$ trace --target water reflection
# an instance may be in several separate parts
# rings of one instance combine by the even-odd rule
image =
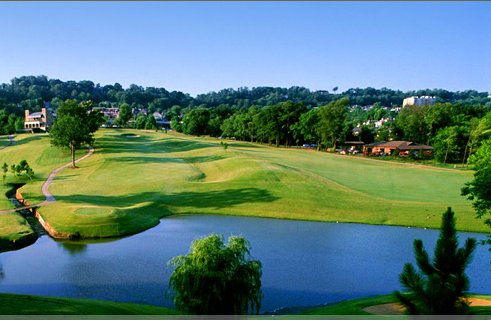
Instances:
[[[192,241],[213,232],[222,234],[226,237],[233,234],[242,235],[251,242],[253,258],[263,262],[263,313],[287,306],[301,306],[333,303],[343,300],[390,293],[400,288],[399,276],[406,262],[415,263],[412,244],[415,239],[422,239],[429,252],[433,251],[439,234],[438,230],[350,224],[331,224],[327,223],[205,215],[165,217],[157,227],[123,239],[107,239],[95,241],[72,241],[54,242],[50,237],[42,237],[33,245],[20,250],[0,253],[0,265],[9,276],[0,281],[0,292],[100,299],[125,302],[145,303],[173,307],[172,301],[164,296],[171,273],[165,271],[167,262],[175,256],[186,254]],[[491,293],[491,279],[489,275],[489,253],[486,247],[479,246],[468,269],[472,292],[487,294]],[[470,236],[483,241],[487,236],[482,234],[458,233],[461,241]]]
[[[87,249],[87,245],[83,243],[71,242],[60,242],[59,241],[58,246],[62,248],[72,256],[75,255],[80,254],[86,251]]]

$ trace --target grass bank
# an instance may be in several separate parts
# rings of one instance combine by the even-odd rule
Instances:
[[[41,194],[41,186],[51,171],[62,164],[70,161],[70,156],[68,152],[64,152],[50,146],[48,135],[44,134],[20,134],[15,136],[15,143],[11,145],[4,141],[8,141],[6,135],[1,140],[9,147],[0,148],[0,165],[7,163],[8,165],[17,164],[22,160],[26,159],[35,172],[35,177],[31,180],[24,177],[15,177],[9,172],[5,180],[0,183],[0,210],[14,208],[14,205],[8,200],[7,195],[12,189],[12,184],[17,183],[28,183],[24,188],[34,190],[38,199]],[[0,250],[7,250],[19,248],[35,241],[36,237],[29,225],[19,213],[14,212],[12,213],[0,213]],[[77,154],[83,154],[82,150]]]
[[[96,133],[95,155],[79,163],[79,169],[62,169],[49,189],[58,202],[40,209],[41,214],[57,231],[78,234],[83,237],[112,237],[136,233],[158,224],[161,218],[171,214],[219,214],[322,221],[332,221],[439,228],[442,214],[449,205],[456,211],[458,230],[488,232],[482,221],[476,220],[470,202],[460,195],[460,188],[473,177],[471,171],[439,168],[414,164],[378,161],[361,157],[351,157],[307,150],[278,148],[241,142],[229,142],[229,148],[224,150],[217,139],[191,137],[173,133],[105,129]],[[37,173],[36,180],[20,189],[31,204],[45,200],[40,191],[42,181],[53,168],[69,161],[69,155],[49,146],[48,137],[36,135],[24,138],[26,143],[0,150],[0,155],[27,159]]]
[[[352,300],[344,301],[340,303],[328,306],[309,309],[301,313],[305,315],[368,315],[375,314],[363,310],[366,308],[383,304],[393,303],[398,302],[393,294],[385,295],[367,298],[356,299]],[[491,306],[471,306],[471,313],[479,315],[491,315]],[[482,299],[491,301],[491,295],[470,295],[470,297]]]
[[[5,251],[12,250],[27,246],[35,242],[37,238],[37,236],[33,231],[25,219],[17,213],[9,213],[5,214],[0,214],[0,252]]]
[[[12,294],[0,294],[0,314],[3,315],[174,315],[178,313],[174,310],[162,307],[148,305],[127,303],[121,303],[99,300],[79,299],[59,298]]]

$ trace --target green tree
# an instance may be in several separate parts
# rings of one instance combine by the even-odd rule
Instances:
[[[220,143],[224,150],[226,151],[228,148],[228,143],[226,142],[221,141]]]
[[[403,272],[400,276],[401,285],[409,291],[406,295],[398,291],[394,292],[397,298],[410,314],[435,315],[464,314],[468,313],[468,305],[465,292],[469,289],[469,280],[465,273],[466,268],[470,262],[474,250],[476,246],[476,240],[468,237],[463,248],[458,248],[458,240],[455,225],[454,213],[449,207],[442,217],[442,223],[439,238],[436,245],[433,261],[430,260],[421,240],[414,240],[414,249],[416,261],[421,273],[417,272],[411,263],[405,264]]]
[[[282,131],[282,135],[285,141],[285,147],[289,147],[293,138],[293,133],[292,127],[298,122],[301,115],[307,111],[307,110],[303,103],[295,103],[291,101],[287,101],[279,104],[277,108],[279,115],[279,119]]]
[[[51,143],[55,146],[62,148],[66,148],[70,149],[71,153],[72,167],[75,168],[75,150],[84,145],[91,145],[94,141],[93,133],[97,130],[98,126],[93,125],[98,122],[93,120],[93,117],[99,117],[98,113],[88,111],[85,107],[78,105],[76,100],[66,100],[57,111],[57,117],[50,131]]]
[[[320,116],[320,129],[322,141],[329,147],[336,149],[337,142],[343,135],[344,124],[347,118],[348,111],[349,99],[343,97],[342,99],[332,102],[320,108],[319,114]]]
[[[18,117],[15,121],[15,130],[18,131],[22,131],[20,130],[24,129],[24,119],[20,117]]]
[[[174,119],[179,119],[180,116],[182,111],[182,107],[178,105],[173,105],[166,113],[166,118],[170,120],[171,121]]]
[[[427,135],[426,130],[427,126],[425,125],[424,116],[424,111],[421,107],[417,106],[410,105],[403,108],[396,118],[394,122],[394,128],[396,132],[401,132],[402,134],[398,139],[411,141],[417,143],[422,143],[426,142]]]
[[[432,139],[433,139],[438,131],[443,128],[451,124],[453,110],[453,106],[449,103],[441,104],[443,103],[438,103],[431,106],[427,106],[421,107],[423,114],[424,123],[425,127],[426,139],[426,144],[430,144]]]
[[[133,127],[136,129],[144,129],[145,127],[146,122],[147,118],[143,113],[141,113],[137,115],[133,123]]]
[[[458,159],[459,151],[458,138],[459,132],[459,128],[456,126],[451,126],[439,130],[438,133],[434,139],[435,159],[440,162],[445,163],[449,160],[454,161]]]
[[[8,164],[4,162],[2,166],[3,179],[5,182],[7,171],[8,173]]]
[[[176,117],[172,119],[170,125],[172,129],[173,129],[177,132],[182,132],[182,124],[179,118],[180,117]]]
[[[125,127],[132,116],[132,111],[130,105],[129,105],[126,103],[122,103],[119,107],[119,114],[117,120],[117,121],[120,126]]]
[[[473,206],[476,212],[476,216],[480,218],[491,215],[491,139],[489,139],[484,141],[474,154],[469,157],[469,162],[474,165],[474,176],[473,180],[465,184],[461,191],[463,196],[466,196],[468,200],[473,201]],[[491,218],[485,219],[485,223],[491,227]]]
[[[319,150],[320,146],[321,140],[320,124],[319,109],[314,109],[302,114],[297,122],[292,126],[293,135],[297,143],[305,142],[312,143],[316,143]]]
[[[263,108],[255,117],[254,120],[255,125],[258,129],[257,134],[261,141],[265,142],[266,140],[270,145],[274,140],[277,148],[279,147],[284,133],[282,126],[282,122],[280,121],[281,107],[280,103]]]
[[[259,313],[262,298],[261,283],[262,266],[260,261],[250,259],[250,243],[242,237],[232,236],[228,238],[228,244],[225,246],[223,236],[212,234],[203,238],[194,240],[190,248],[190,252],[185,256],[177,256],[168,263],[175,268],[169,280],[169,292],[177,309],[188,314],[245,314],[250,311]]]
[[[478,118],[472,118],[469,123],[469,135],[464,152],[462,163],[464,165],[466,162],[466,156],[471,156],[475,148],[483,138],[491,133],[491,111],[486,116],[480,119]]]
[[[26,160],[21,160],[19,164],[15,166],[16,175],[19,176],[23,175],[24,173],[31,181],[35,173],[34,172],[32,168],[31,168]]]
[[[156,121],[152,114],[148,114],[146,118],[145,125],[145,129],[150,130],[148,129],[153,130],[157,129],[157,126]]]
[[[208,125],[210,118],[211,113],[208,109],[204,108],[198,108],[192,110],[187,113],[183,119],[183,132],[186,134],[199,136],[204,135],[208,133]]]

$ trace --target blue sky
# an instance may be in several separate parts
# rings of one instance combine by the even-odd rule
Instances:
[[[454,91],[470,89],[491,92],[491,2],[61,2],[0,2],[0,83],[9,82],[13,77],[42,74],[63,80],[91,80],[102,85],[118,82],[126,87],[133,83],[144,86],[153,86],[195,94],[229,88],[264,86],[304,86],[313,90],[330,90],[337,85],[341,91],[354,87],[386,87],[403,91],[428,88],[441,88]]]

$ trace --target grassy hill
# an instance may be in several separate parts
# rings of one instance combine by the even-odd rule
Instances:
[[[475,219],[471,204],[460,195],[460,189],[472,176],[472,172],[338,155],[293,148],[287,149],[240,142],[229,142],[229,149],[223,150],[218,139],[190,137],[173,133],[169,134],[131,130],[107,130],[98,131],[94,156],[79,163],[80,168],[62,170],[49,189],[58,201],[39,210],[56,231],[75,233],[85,237],[107,237],[135,233],[155,225],[166,215],[183,213],[236,215],[326,221],[353,222],[438,228],[442,214],[449,205],[456,211],[459,230],[488,232],[488,228],[480,221]],[[40,191],[41,181],[56,166],[69,161],[69,155],[49,146],[48,138],[41,135],[23,137],[17,145],[0,150],[1,159],[27,159],[40,178],[21,189],[25,198],[34,203],[45,200]]]
[[[24,134],[15,136],[15,144],[11,145],[7,141],[7,136],[0,136],[0,166],[7,162],[8,165],[17,164],[25,158],[36,173],[32,181],[24,177],[15,177],[9,172],[5,181],[0,182],[0,210],[14,208],[13,204],[4,195],[12,189],[12,183],[29,183],[28,187],[36,192],[38,196],[41,194],[41,186],[51,171],[57,167],[65,163],[70,161],[69,153],[65,153],[50,146],[48,135],[44,134]],[[13,242],[21,242],[33,237],[33,233],[26,221],[17,213],[0,213],[0,248],[8,247]],[[84,150],[77,153],[82,154]]]
[[[162,307],[139,304],[121,303],[99,300],[77,299],[46,297],[28,295],[8,294],[0,294],[0,314],[3,315],[174,315],[178,313],[174,310]]]

